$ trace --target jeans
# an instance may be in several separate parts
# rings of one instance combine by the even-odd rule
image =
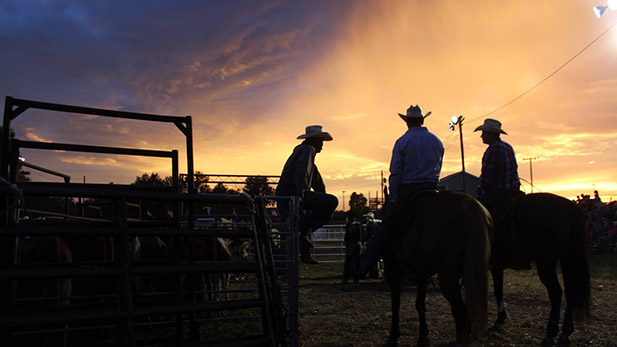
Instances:
[[[360,268],[360,276],[362,277],[369,272],[373,265],[377,263],[382,254],[389,248],[393,231],[398,223],[398,218],[384,212],[383,222],[378,226],[374,236],[369,240],[366,255],[362,260]],[[413,197],[417,193],[428,190],[438,190],[438,183],[429,183],[401,184],[398,191],[398,196],[396,201],[399,209],[404,209],[409,199]]]
[[[302,255],[310,254],[310,250],[313,246],[310,242],[310,232],[314,231],[330,221],[333,213],[338,205],[338,200],[336,196],[325,193],[309,191],[305,191],[301,204],[301,209],[305,211],[299,216],[300,246],[300,251]],[[277,207],[281,215],[285,217],[289,216],[288,204],[284,203],[279,203]]]
[[[360,241],[356,241],[358,242],[347,243],[345,248],[345,252],[344,273],[343,275],[344,279],[353,278],[357,282],[358,276],[359,267],[361,256],[361,251],[362,247]]]

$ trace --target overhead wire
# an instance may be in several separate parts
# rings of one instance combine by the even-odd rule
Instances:
[[[40,179],[37,181],[42,182],[50,182],[57,181],[56,176],[35,170],[28,170],[30,178],[36,178]]]
[[[483,115],[476,118],[470,120],[472,122],[479,119],[484,118],[494,113],[495,113],[508,106],[520,99],[532,91],[552,77],[580,55],[596,42],[610,30],[617,25],[617,22],[615,22],[588,44],[572,57],[546,77],[524,92],[518,96],[501,106]]]
[[[472,122],[489,116],[505,108],[523,97],[528,94],[548,80],[564,68],[575,59],[584,52],[608,32],[617,25],[617,22],[615,22],[580,50],[573,56],[551,73],[543,79],[525,91],[521,94],[499,107],[481,116],[468,120]],[[444,141],[446,149],[450,147],[454,143],[454,139],[458,138],[457,133],[452,133]]]

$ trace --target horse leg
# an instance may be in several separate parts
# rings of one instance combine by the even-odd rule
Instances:
[[[419,326],[418,346],[428,346],[430,345],[428,337],[429,331],[426,320],[426,305],[425,300],[428,282],[427,276],[417,280],[417,292],[415,306],[418,314]]]
[[[397,346],[400,335],[400,302],[402,278],[402,272],[398,265],[394,265],[393,260],[391,262],[387,262],[386,265],[385,277],[390,290],[391,300],[391,311],[392,315],[390,332],[385,346]]]
[[[470,327],[467,318],[467,310],[461,294],[459,282],[459,276],[454,274],[439,274],[439,280],[441,293],[451,306],[451,311],[455,321],[456,329],[456,341],[457,345],[468,345],[470,342]]]
[[[548,294],[551,302],[551,307],[546,335],[541,345],[553,345],[555,336],[556,336],[559,330],[560,311],[562,290],[558,280],[557,274],[555,269],[556,265],[556,261],[542,262],[537,261],[538,276],[547,289]]]
[[[574,330],[573,313],[572,307],[567,303],[562,328],[562,332],[558,340],[558,346],[570,346],[570,340],[569,336],[571,335]]]
[[[573,278],[572,273],[583,273],[577,269],[580,258],[570,257],[562,257],[561,261],[561,265],[564,287],[565,289],[566,307],[562,329],[558,342],[559,346],[570,346],[570,336],[574,330],[574,308],[576,305],[577,300],[580,300],[581,293],[576,290],[579,286],[584,288],[584,275],[580,278]]]
[[[504,269],[492,269],[491,272],[493,281],[494,289],[494,295],[496,300],[498,316],[493,326],[493,329],[498,329],[504,325],[507,318],[507,313],[503,299],[503,289]]]

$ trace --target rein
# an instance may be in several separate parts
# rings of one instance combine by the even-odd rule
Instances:
[[[537,268],[534,268],[533,273],[532,271],[531,277],[528,284],[527,285],[521,292],[514,294],[513,294],[507,298],[505,296],[503,299],[504,303],[507,299],[507,301],[514,301],[514,299],[516,299],[526,293],[526,292],[530,287],[533,280],[537,271]]]

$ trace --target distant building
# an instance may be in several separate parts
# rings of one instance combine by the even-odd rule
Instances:
[[[473,175],[466,172],[464,173],[465,181],[465,189],[463,189],[463,172],[458,172],[445,177],[440,180],[440,188],[445,190],[464,191],[472,196],[477,197],[477,188],[479,184],[479,177]]]

